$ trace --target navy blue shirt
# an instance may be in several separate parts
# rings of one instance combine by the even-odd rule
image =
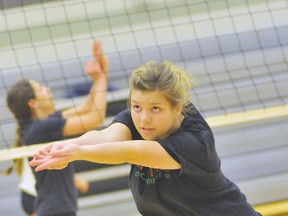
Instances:
[[[74,182],[74,167],[70,163],[67,167],[61,170],[45,170],[34,173],[36,178],[36,188],[38,195],[35,201],[35,212],[37,216],[46,216],[64,214],[69,214],[73,215],[77,210],[77,202],[78,194]],[[26,123],[22,136],[22,142],[27,145],[63,140],[63,130],[66,120],[61,117],[61,113],[57,112],[46,119],[36,120],[31,121]]]
[[[191,113],[185,117],[179,129],[167,138],[157,140],[163,147],[177,162],[181,164],[181,169],[177,170],[167,170],[155,169],[135,165],[131,165],[131,169],[129,179],[129,184],[137,207],[140,213],[145,216],[246,216],[254,216],[261,215],[254,211],[250,204],[246,202],[246,197],[242,194],[237,186],[224,176],[220,168],[220,160],[215,149],[213,133],[207,123],[193,105]],[[139,140],[143,139],[136,129],[133,123],[130,110],[124,110],[112,121],[125,124],[131,131],[133,140]]]

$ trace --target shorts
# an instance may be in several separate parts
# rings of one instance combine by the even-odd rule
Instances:
[[[23,210],[29,215],[33,213],[34,213],[34,205],[35,197],[25,192],[21,191],[21,202]]]

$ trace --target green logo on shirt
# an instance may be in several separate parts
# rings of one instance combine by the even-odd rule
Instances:
[[[169,170],[163,170],[148,168],[144,168],[140,166],[138,166],[140,170],[135,172],[135,177],[137,177],[142,180],[147,184],[150,185],[155,184],[156,180],[161,178],[162,179],[170,179],[171,175],[170,176]]]

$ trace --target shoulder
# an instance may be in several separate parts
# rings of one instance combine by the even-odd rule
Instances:
[[[44,119],[36,120],[31,122],[25,127],[22,139],[23,139],[23,143],[28,144],[32,144],[45,142],[49,142],[57,140],[63,139],[63,130],[65,123],[65,119],[61,118],[61,114],[56,113],[54,114],[49,116],[48,118]]]
[[[131,114],[130,110],[126,109],[127,110],[124,110],[117,114],[115,118],[113,119],[112,124],[115,123],[120,123],[125,124],[128,128],[132,128],[134,125],[131,115]]]
[[[126,125],[129,129],[132,135],[132,139],[134,140],[138,139],[142,139],[141,135],[140,135],[135,126],[132,119],[131,113],[132,112],[128,109],[121,111],[113,120],[111,124],[116,123],[121,123]]]
[[[132,121],[131,112],[129,109],[126,109],[117,114],[115,118],[114,118],[112,122],[115,122],[128,121],[131,119]]]
[[[182,122],[180,127],[177,131],[167,138],[163,139],[157,140],[170,155],[178,162],[182,165],[188,161],[194,164],[201,166],[211,160],[211,164],[218,160],[214,142],[214,137],[212,131],[209,126],[199,112],[195,109],[192,113],[187,114]]]
[[[192,135],[198,139],[202,142],[207,142],[208,140],[205,139],[209,138],[209,143],[210,142],[214,143],[214,136],[212,131],[205,119],[197,109],[191,103],[191,109],[187,116],[184,119],[181,125],[180,130],[186,134],[188,134]]]
[[[62,116],[61,112],[57,112],[52,114],[51,114],[48,118],[42,119],[35,121],[34,122],[34,126],[37,131],[37,129],[41,130],[45,129],[51,131],[49,130],[53,131],[58,130],[63,127],[66,121],[66,119],[63,119]]]

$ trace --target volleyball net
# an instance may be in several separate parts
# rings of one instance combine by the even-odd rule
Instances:
[[[34,79],[51,87],[57,104],[72,104],[85,93],[85,88],[91,84],[83,69],[84,62],[92,59],[91,47],[94,40],[101,39],[104,51],[110,61],[109,84],[109,102],[118,101],[117,92],[122,92],[122,96],[127,97],[128,79],[133,70],[150,60],[165,61],[172,61],[188,71],[197,81],[191,93],[192,101],[203,114],[216,125],[235,123],[254,118],[258,114],[264,118],[287,116],[288,84],[288,0],[257,0],[247,1],[215,0],[207,1],[161,0],[157,1],[143,0],[114,0],[34,1],[4,1],[0,3],[0,66],[0,150],[6,151],[10,149],[15,137],[15,120],[7,108],[5,99],[8,88],[21,78]]]

